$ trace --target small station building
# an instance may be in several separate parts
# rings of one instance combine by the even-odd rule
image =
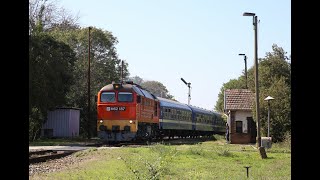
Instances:
[[[247,89],[226,89],[224,92],[224,110],[228,117],[227,122],[229,126],[229,142],[232,144],[243,144],[256,143],[256,135],[257,131],[256,128],[256,124],[253,120],[252,110],[254,101],[254,93]]]

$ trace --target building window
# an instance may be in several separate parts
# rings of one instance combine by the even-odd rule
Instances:
[[[242,121],[236,121],[236,133],[242,133],[243,131],[243,125]]]

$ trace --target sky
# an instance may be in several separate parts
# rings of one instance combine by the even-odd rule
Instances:
[[[245,67],[244,57],[237,54],[244,53],[247,57],[247,69],[254,66],[254,33],[252,17],[243,16],[244,11],[254,13],[258,16],[258,58],[264,58],[267,52],[272,52],[272,45],[276,44],[287,52],[287,56],[291,55],[291,0],[277,0],[260,1],[244,0],[239,1],[229,0],[220,1],[216,0],[59,0],[56,5],[63,7],[72,14],[80,16],[78,22],[81,27],[87,27],[91,26],[111,32],[119,41],[116,47],[119,58],[126,61],[129,65],[128,69],[131,77],[138,76],[145,80],[152,80],[161,82],[175,99],[182,103],[188,104],[188,86],[182,82],[181,78],[191,84],[191,100],[189,104],[210,110],[214,110],[219,93],[223,85],[231,79],[236,79],[242,75]]]

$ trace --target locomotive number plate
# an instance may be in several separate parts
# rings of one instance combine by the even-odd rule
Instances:
[[[125,111],[126,109],[126,107],[106,107],[106,110],[109,111]]]

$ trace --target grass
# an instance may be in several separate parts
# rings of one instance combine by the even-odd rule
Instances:
[[[273,144],[271,149],[266,150],[268,159],[261,159],[259,152],[254,146],[246,145],[225,144],[223,139],[210,141],[189,145],[172,145],[156,144],[151,146],[134,148],[127,147],[114,149],[92,149],[75,153],[74,156],[87,156],[94,160],[84,162],[70,167],[59,172],[30,176],[30,179],[134,179],[184,179],[188,180],[199,179],[247,179],[246,169],[245,166],[250,166],[249,171],[249,179],[291,179],[291,150],[281,144]]]

